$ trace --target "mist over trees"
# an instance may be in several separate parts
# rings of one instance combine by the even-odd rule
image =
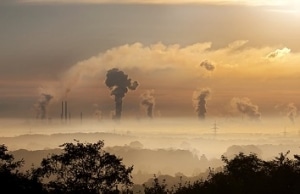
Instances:
[[[8,149],[4,144],[0,146],[0,181],[1,193],[63,193],[61,194],[70,193],[74,194],[89,193],[103,193],[107,194],[116,193],[172,194],[189,194],[198,193],[209,194],[213,193],[250,194],[281,193],[292,194],[300,192],[300,155],[295,154],[291,160],[288,156],[291,152],[282,153],[270,160],[263,160],[253,153],[246,154],[241,152],[229,158],[223,155],[221,156],[224,166],[216,169],[208,167],[207,176],[190,182],[183,174],[177,174],[178,182],[173,184],[168,183],[170,176],[156,175],[150,180],[139,187],[139,190],[134,189],[134,185],[131,174],[134,167],[132,166],[127,167],[123,164],[122,159],[103,150],[104,142],[100,141],[93,143],[82,143],[75,139],[75,143],[65,143],[61,145],[63,151],[57,154],[52,154],[43,159],[39,167],[33,167],[29,170],[25,172],[19,171],[25,162],[24,159],[15,161],[14,155],[8,153]]]
[[[214,194],[219,193],[242,194],[270,194],[268,193],[276,194],[278,193],[295,194],[300,192],[300,187],[299,183],[300,179],[300,155],[294,155],[294,159],[288,158],[289,151],[285,153],[281,153],[276,157],[273,160],[265,161],[257,157],[257,155],[252,153],[247,155],[241,152],[232,159],[228,159],[226,156],[221,156],[222,160],[225,164],[222,170],[218,171],[211,169],[208,178],[205,180],[198,180],[192,183],[190,182],[184,182],[180,181],[178,185],[167,185],[165,179],[160,180],[154,175],[153,182],[149,185],[144,185],[145,190],[145,194],[170,194],[168,193],[177,194]]]

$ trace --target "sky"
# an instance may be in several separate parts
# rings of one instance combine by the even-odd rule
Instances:
[[[299,113],[300,49],[299,41],[300,27],[300,4],[296,1],[215,1],[192,0],[188,1],[173,0],[167,1],[115,0],[66,0],[62,1],[48,0],[6,0],[0,2],[0,118],[60,118],[62,101],[67,101],[71,116],[79,118],[81,112],[91,117],[100,116],[111,119],[115,112],[115,97],[118,91],[125,91],[116,86],[110,87],[106,84],[107,72],[115,67],[126,76],[130,83],[136,81],[137,87],[129,89],[122,94],[122,118],[172,118],[185,117],[199,119],[220,117],[225,118],[237,117],[257,121],[269,117],[278,117],[287,119],[291,122],[296,122]]]

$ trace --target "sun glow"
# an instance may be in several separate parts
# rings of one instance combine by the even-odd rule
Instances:
[[[294,9],[297,7],[297,10],[300,9],[300,2],[297,0],[123,0],[122,3],[143,3],[150,4],[148,3],[161,4],[176,4],[195,3],[216,4],[237,4],[243,5],[264,6],[288,6]],[[21,0],[18,2],[25,3],[36,3],[34,2],[43,3],[49,2],[62,3],[115,3],[118,1],[112,0]]]

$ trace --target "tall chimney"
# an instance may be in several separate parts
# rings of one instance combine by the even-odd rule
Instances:
[[[68,118],[68,112],[67,105],[67,101],[65,101],[65,118],[66,122]]]

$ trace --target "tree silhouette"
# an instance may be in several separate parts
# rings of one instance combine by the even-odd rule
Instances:
[[[173,189],[168,193],[175,194],[214,194],[218,193],[239,194],[300,194],[300,155],[294,155],[294,159],[290,159],[286,156],[289,154],[289,151],[284,154],[280,153],[275,159],[269,161],[265,161],[257,157],[257,155],[252,153],[246,155],[241,152],[231,159],[226,158],[225,156],[221,156],[222,161],[225,163],[222,170],[215,172],[214,169],[210,169],[210,174],[206,180],[199,180],[193,183],[180,184],[180,186]],[[145,194],[163,193],[163,194],[167,192],[164,182],[159,184],[158,179],[155,177],[151,186],[145,187]]]
[[[35,173],[40,176],[47,189],[49,193],[78,194],[117,193],[119,184],[124,189],[128,189],[133,184],[131,180],[131,174],[133,167],[127,167],[122,164],[122,159],[103,151],[104,141],[99,141],[95,143],[81,143],[75,139],[75,143],[64,143],[59,147],[63,147],[63,152],[60,154],[53,154],[42,160],[40,168],[36,169]]]
[[[214,173],[209,180],[205,181],[204,188],[205,186],[205,193],[229,193],[236,194],[234,193],[253,194],[275,194],[279,193],[292,194],[300,193],[300,164],[298,155],[293,156],[296,160],[289,159],[287,156],[289,151],[284,154],[280,153],[278,157],[270,161],[265,161],[257,157],[256,154],[252,154],[247,155],[240,153],[230,160],[222,155],[222,159],[225,163],[224,169],[222,172]]]
[[[143,184],[144,189],[144,193],[147,194],[167,194],[168,192],[167,188],[167,184],[164,182],[167,180],[163,179],[161,183],[159,181],[155,174],[154,173],[154,177],[152,182],[150,186],[149,186],[145,184]]]
[[[41,194],[45,193],[45,192],[42,185],[38,180],[36,177],[32,176],[32,173],[29,171],[25,173],[20,172],[20,168],[24,165],[24,160],[15,161],[13,155],[7,153],[7,147],[3,144],[4,145],[0,145],[0,184],[1,192],[2,194],[9,193],[22,193]]]

